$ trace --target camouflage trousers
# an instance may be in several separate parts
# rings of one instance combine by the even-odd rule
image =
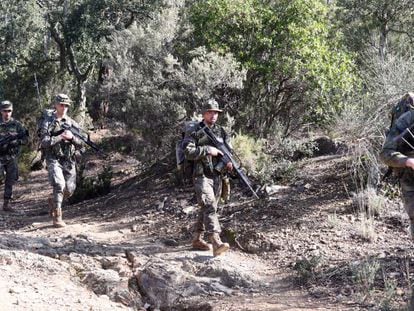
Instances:
[[[204,176],[199,176],[195,177],[194,182],[195,191],[200,209],[197,220],[194,226],[194,230],[195,232],[220,233],[221,231],[220,225],[218,220],[217,211],[218,202],[221,195],[222,187],[222,181],[220,175],[216,175],[211,178]]]
[[[53,159],[47,159],[47,165],[48,169],[49,181],[53,189],[53,199],[56,206],[59,207],[61,206],[64,198],[68,198],[72,195],[76,188],[76,166],[74,161],[61,160]]]
[[[6,158],[0,158],[0,168],[2,176],[6,175],[5,176],[4,187],[4,199],[10,199],[12,198],[13,186],[18,179],[19,174],[18,173],[18,169],[17,158],[15,157],[8,157]]]

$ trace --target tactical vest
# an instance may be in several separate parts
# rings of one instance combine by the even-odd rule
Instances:
[[[53,155],[58,158],[66,160],[73,160],[75,155],[75,146],[70,142],[63,140],[59,142],[52,146],[51,150]],[[62,128],[61,129],[61,124],[65,123],[67,121],[65,119],[59,120],[55,119],[50,123],[49,128],[50,137],[51,136],[57,136],[57,132],[61,132]]]
[[[219,172],[214,168],[220,163],[218,157],[213,157],[209,155],[199,161],[196,161],[194,169],[194,174],[195,176],[203,174],[207,176],[211,176]],[[204,125],[201,121],[197,128],[190,136],[195,140],[196,147],[203,146],[213,146],[210,140],[207,135],[202,129]],[[210,129],[217,138],[225,140],[226,139],[226,135],[223,128],[219,125],[215,125]]]
[[[4,137],[10,134],[14,135],[18,135],[19,133],[19,124],[13,119],[6,123],[2,122],[0,122],[0,137]],[[20,150],[19,146],[9,147],[7,144],[3,146],[0,146],[0,156],[14,156],[18,154]]]

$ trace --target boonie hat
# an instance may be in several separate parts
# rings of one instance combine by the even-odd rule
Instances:
[[[207,111],[212,111],[223,112],[223,110],[219,109],[219,105],[216,100],[212,99],[210,99],[203,105],[202,110],[203,113]]]
[[[13,106],[12,102],[11,102],[7,100],[3,100],[5,101],[1,101],[0,106],[0,110],[13,110]]]
[[[61,94],[56,95],[55,98],[55,103],[59,103],[64,104],[70,106],[72,101],[70,99],[66,94],[61,93]]]

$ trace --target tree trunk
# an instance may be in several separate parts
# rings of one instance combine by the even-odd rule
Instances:
[[[382,22],[380,30],[379,49],[379,55],[382,61],[384,61],[386,57],[387,51],[388,39],[388,35],[389,29],[386,17],[385,15],[383,23]]]
[[[86,80],[81,79],[77,79],[77,92],[78,106],[77,108],[78,112],[76,118],[79,123],[80,126],[84,127],[85,123],[87,123],[86,120],[86,109],[87,111],[86,102]]]

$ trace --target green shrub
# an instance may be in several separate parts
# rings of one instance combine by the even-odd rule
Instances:
[[[244,168],[252,175],[256,178],[263,182],[269,181],[273,174],[272,167],[273,167],[272,162],[271,156],[265,153],[264,149],[265,141],[261,139],[256,139],[240,133],[233,138],[232,143],[235,152],[239,158]]]
[[[37,155],[37,151],[33,151],[28,149],[29,148],[23,148],[21,153],[18,159],[19,176],[24,179],[27,179],[30,172],[33,159],[35,159]]]
[[[322,259],[320,256],[312,256],[309,258],[304,258],[296,261],[296,262],[293,268],[297,273],[298,277],[297,282],[300,284],[306,285],[307,284],[315,279],[317,275],[317,268],[321,265]]]
[[[77,187],[73,195],[69,200],[71,204],[83,201],[84,200],[92,198],[99,196],[104,195],[110,192],[111,183],[113,175],[112,168],[111,166],[104,166],[103,171],[96,176],[84,176],[84,165],[80,165],[78,170],[77,179]]]

